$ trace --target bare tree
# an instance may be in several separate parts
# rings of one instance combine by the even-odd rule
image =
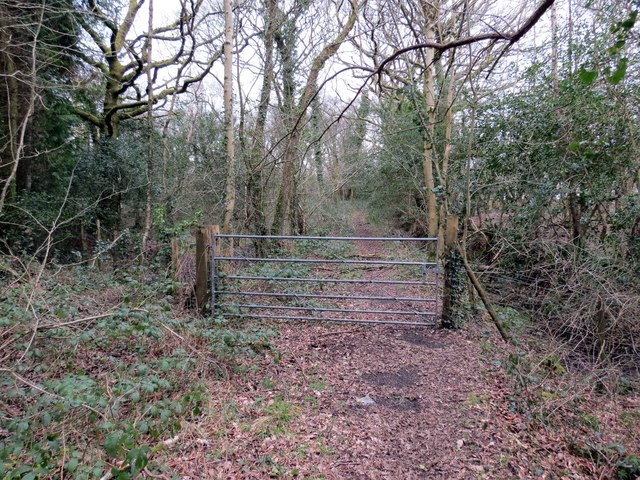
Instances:
[[[346,41],[357,20],[361,5],[357,1],[353,0],[350,5],[350,12],[335,37],[323,45],[317,54],[313,57],[302,92],[292,111],[282,162],[282,177],[277,197],[276,207],[272,229],[273,233],[280,234],[285,231],[286,220],[294,208],[296,163],[301,138],[303,121],[307,110],[313,98],[317,93],[318,79],[321,71],[325,65],[338,51],[342,43]],[[294,222],[296,228],[300,228],[300,222]],[[292,88],[285,84],[284,89]],[[290,69],[290,65],[282,66]]]
[[[106,10],[95,0],[87,0],[86,4],[75,11],[75,19],[91,41],[79,46],[73,54],[90,68],[90,73],[82,81],[88,85],[98,80],[104,83],[101,99],[95,99],[103,104],[98,108],[94,102],[76,102],[75,113],[97,128],[101,135],[117,138],[120,121],[143,115],[148,110],[148,93],[139,87],[138,83],[145,71],[151,70],[154,87],[152,94],[154,104],[170,99],[174,94],[185,92],[189,86],[201,81],[210,71],[214,63],[222,53],[220,48],[211,55],[209,47],[219,39],[221,33],[213,29],[213,34],[202,35],[211,31],[212,20],[215,13],[205,11],[205,0],[188,1],[182,0],[176,21],[131,38],[134,23],[145,0],[130,0],[121,21],[115,20],[120,17],[119,12]],[[147,57],[146,47],[150,37],[162,43],[167,53],[165,57],[153,60]]]
[[[248,227],[253,229],[258,234],[263,235],[267,233],[267,229],[264,200],[264,177],[263,172],[267,155],[265,132],[270,101],[273,87],[274,71],[274,39],[278,24],[276,17],[277,11],[277,0],[266,0],[264,15],[264,27],[263,44],[264,48],[262,82],[256,115],[251,144],[248,153],[245,157],[245,166],[247,173],[246,187],[247,197],[247,213]],[[259,241],[256,245],[258,253],[262,254],[263,246]]]
[[[398,2],[394,8],[384,3],[372,3],[364,18],[369,29],[357,44],[360,51],[373,62],[372,75],[379,77],[377,84],[381,94],[397,92],[402,96],[405,89],[415,92],[420,82],[422,89],[421,95],[411,95],[417,110],[422,112],[423,152],[422,156],[423,194],[427,224],[427,235],[443,237],[444,231],[442,221],[448,213],[448,176],[454,127],[453,110],[456,97],[467,79],[493,68],[499,59],[534,26],[553,4],[553,0],[543,0],[531,13],[525,2],[516,5],[504,16],[495,15],[499,5],[489,1],[465,0],[439,0],[434,2]],[[457,53],[463,45],[468,48],[463,58]]]

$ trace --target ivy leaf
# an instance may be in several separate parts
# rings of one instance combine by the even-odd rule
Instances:
[[[597,71],[593,70],[587,70],[587,69],[583,67],[578,71],[580,81],[586,85],[591,85],[595,80],[597,76]]]
[[[74,472],[77,468],[79,464],[79,460],[76,458],[72,458],[66,463],[65,468],[68,472]]]
[[[128,454],[126,459],[129,464],[132,475],[135,476],[148,465],[148,458],[147,454],[151,449],[147,446],[143,446],[141,447],[132,449]]]
[[[149,426],[147,421],[145,421],[143,420],[139,422],[137,426],[139,432],[140,431],[142,433],[147,433],[149,430]]]
[[[638,14],[638,10],[633,10],[630,14],[629,18],[619,23],[620,27],[626,30],[631,30],[634,26],[636,22]]]
[[[615,85],[619,83],[623,79],[626,74],[628,65],[628,58],[624,58],[620,59],[617,65],[616,69],[613,73],[609,78],[610,83]]]
[[[122,440],[122,431],[115,431],[107,436],[106,438],[104,447],[107,454],[112,457],[116,457],[121,450]]]

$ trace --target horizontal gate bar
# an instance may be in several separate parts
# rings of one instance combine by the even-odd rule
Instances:
[[[308,294],[292,293],[264,292],[242,291],[222,291],[216,290],[212,293],[219,294],[237,295],[258,296],[267,296],[305,298],[341,299],[352,300],[373,300],[384,301],[388,300],[399,301],[430,302],[436,302],[435,298],[396,297],[380,296],[355,296],[333,295]]]
[[[274,262],[285,263],[289,262],[306,263],[324,263],[347,264],[368,264],[391,265],[407,265],[430,266],[437,266],[438,262],[412,262],[408,261],[358,260],[319,259],[286,258],[270,258],[248,257],[215,256],[215,260],[233,260],[246,261],[269,262]]]
[[[299,316],[271,315],[243,314],[224,314],[223,312],[222,316],[230,316],[246,318],[280,319],[293,320],[310,320],[336,322],[347,323],[358,323],[381,324],[397,325],[418,326],[435,326],[435,322],[416,322],[400,321],[371,319],[351,319],[327,317]]]
[[[336,237],[314,236],[280,236],[258,235],[232,234],[214,234],[212,235],[218,238],[240,238],[263,239],[280,239],[303,240],[316,240],[339,241],[418,241],[435,242],[439,239],[435,237],[422,237],[418,238],[410,237]]]
[[[323,311],[341,313],[362,313],[375,314],[398,315],[435,316],[436,312],[412,311],[395,311],[391,310],[387,311],[383,310],[369,310],[347,309],[334,308],[314,307],[281,306],[275,305],[246,304],[224,304],[224,307],[249,308],[262,309],[271,309],[276,310],[280,309],[310,311]]]
[[[227,275],[222,278],[224,279],[255,280],[291,281],[306,282],[352,283],[371,284],[389,284],[412,285],[437,285],[437,282],[417,281],[387,280],[348,279],[311,278],[289,277],[274,277],[254,276],[232,275]]]

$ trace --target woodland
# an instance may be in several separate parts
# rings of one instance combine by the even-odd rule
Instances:
[[[0,0],[0,475],[1,479],[256,478],[457,478],[640,479],[640,59],[637,0]],[[226,234],[438,238],[436,251],[354,244],[351,251],[329,242],[315,242],[293,253],[329,258],[412,259],[433,255],[447,272],[444,329],[248,319],[218,314],[196,300],[195,233],[213,224]],[[289,278],[338,272],[266,264],[241,274]],[[223,248],[267,257],[293,247],[258,240],[230,242]],[[447,220],[456,217],[459,232],[447,240]],[[378,281],[373,270],[365,270],[348,278]],[[390,289],[344,290],[362,297]],[[311,312],[319,304],[290,304]]]

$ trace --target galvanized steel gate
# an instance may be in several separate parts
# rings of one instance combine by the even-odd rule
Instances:
[[[216,316],[252,318],[427,326],[435,325],[438,309],[439,274],[437,258],[438,238],[376,237],[271,236],[257,235],[223,234],[213,233],[211,240],[211,311]],[[302,257],[290,256],[256,255],[255,242],[289,242],[289,254],[301,242],[334,242],[352,244],[356,242],[397,242],[398,246],[411,242],[422,245],[423,249],[414,250],[422,257],[432,256],[432,261],[394,260],[347,258],[318,258],[312,254]],[[335,288],[349,286],[353,289],[405,289],[400,295],[375,295],[341,294]],[[221,255],[221,244],[226,241],[240,242],[251,239],[253,246],[235,246],[233,256]],[[308,275],[300,276],[285,267],[289,265],[314,265]],[[377,268],[384,278],[359,278],[361,268]],[[355,273],[355,278],[341,278],[339,270],[342,265],[350,265]],[[290,286],[297,285],[306,287],[305,291],[281,289],[280,285]],[[262,266],[275,263],[276,268],[263,272]],[[326,304],[328,300],[337,303],[349,302],[347,306]],[[253,303],[245,298],[258,298],[259,302]],[[357,308],[357,303],[366,303],[366,308]],[[333,285],[332,289],[325,293],[325,285]],[[388,278],[388,274],[394,274],[403,278]],[[331,275],[321,275],[320,271],[328,271]],[[392,304],[392,308],[384,309],[385,304]],[[397,268],[406,269],[398,273]],[[310,294],[309,287],[315,288]]]

